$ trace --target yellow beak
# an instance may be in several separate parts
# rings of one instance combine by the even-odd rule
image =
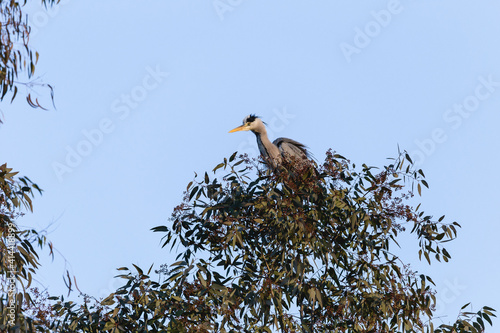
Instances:
[[[229,133],[231,133],[239,131],[243,131],[248,130],[248,126],[247,128],[246,125],[242,125],[240,126],[239,126],[229,131]]]

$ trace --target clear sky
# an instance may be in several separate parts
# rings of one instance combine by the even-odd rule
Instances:
[[[320,162],[329,147],[358,164],[380,165],[397,154],[397,145],[409,151],[425,173],[431,189],[423,191],[422,208],[436,217],[446,214],[448,222],[457,221],[462,225],[458,239],[447,246],[453,260],[447,264],[418,263],[413,234],[401,241],[403,256],[418,271],[429,274],[437,284],[438,314],[450,322],[463,304],[471,300],[475,310],[485,304],[500,310],[500,291],[498,284],[500,248],[499,177],[500,111],[500,2],[408,0],[372,1],[271,1],[220,0],[198,1],[64,1],[48,11],[36,5],[29,8],[33,29],[32,44],[41,54],[36,74],[55,87],[56,110],[45,111],[30,109],[20,96],[14,104],[1,103],[4,123],[0,129],[0,159],[38,183],[46,192],[35,200],[35,212],[17,221],[22,225],[48,230],[48,236],[63,256],[82,291],[95,296],[105,296],[123,283],[113,279],[116,267],[138,265],[143,268],[172,261],[172,254],[160,247],[160,234],[151,233],[150,228],[167,224],[172,208],[181,201],[183,191],[196,172],[201,173],[212,168],[236,150],[257,156],[255,137],[250,133],[227,134],[251,112],[261,116],[269,125],[271,139],[284,135],[306,144]],[[59,253],[53,263],[45,257],[37,280],[53,294],[66,292],[62,279],[65,262]],[[46,91],[40,89],[39,101],[49,104]]]

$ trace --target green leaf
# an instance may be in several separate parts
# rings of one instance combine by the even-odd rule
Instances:
[[[192,190],[189,196],[189,200],[191,200],[198,190],[199,189],[198,186],[195,186]]]
[[[171,267],[176,266],[183,266],[187,265],[187,262],[185,261],[178,261],[170,265]]]
[[[158,227],[154,227],[149,230],[152,230],[154,232],[168,232],[169,230],[169,228],[165,226],[156,226]]]
[[[461,307],[460,310],[462,310],[469,306],[470,304],[470,302],[466,304]]]
[[[210,286],[214,289],[220,291],[224,291],[228,289],[226,287],[216,283],[214,283]]]
[[[134,264],[132,264],[140,275],[143,275],[143,270],[139,267]]]
[[[107,321],[109,322],[106,322],[103,328],[103,332],[104,331],[110,330],[115,328],[116,324],[116,323],[112,321]]]
[[[197,275],[199,280],[202,285],[202,286],[207,287],[207,283],[205,279],[203,277],[200,271],[198,271]]]
[[[111,294],[99,303],[102,305],[111,305],[115,303],[114,298],[114,294]]]
[[[487,313],[483,313],[482,315],[485,320],[491,325],[493,325],[492,322],[492,321]]]
[[[429,264],[431,264],[430,257],[429,258],[429,253],[426,251],[423,252],[426,259]]]
[[[15,98],[17,94],[18,89],[17,86],[14,86],[14,90],[13,95],[11,99],[11,104]],[[3,95],[2,98],[3,100]]]
[[[217,170],[220,168],[225,167],[225,163],[221,163],[217,165],[213,170],[214,174],[216,173],[216,169]]]

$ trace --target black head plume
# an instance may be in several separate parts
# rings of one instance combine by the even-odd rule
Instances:
[[[258,118],[260,118],[254,114],[250,114],[252,115],[247,116],[244,121],[244,123],[252,122],[256,120]]]

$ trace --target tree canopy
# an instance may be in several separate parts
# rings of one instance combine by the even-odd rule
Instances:
[[[161,331],[172,332],[407,332],[482,332],[495,311],[487,306],[475,313],[461,312],[455,323],[434,327],[432,322],[435,293],[431,277],[415,272],[392,252],[402,231],[417,235],[420,257],[427,261],[448,261],[451,257],[442,244],[456,237],[459,224],[427,216],[420,208],[407,204],[415,189],[419,194],[427,184],[422,170],[415,170],[409,156],[403,153],[380,169],[362,164],[361,171],[342,156],[328,152],[325,162],[316,168],[306,165],[299,167],[288,161],[277,171],[264,170],[245,157],[236,158],[235,154],[215,167],[214,172],[229,171],[220,178],[211,179],[208,173],[188,184],[182,203],[174,209],[170,225],[156,227],[153,231],[165,233],[163,246],[177,253],[177,261],[163,266],[159,282],[150,278],[152,268],[145,272],[137,266],[134,272],[120,268],[127,283],[101,302],[86,302],[80,305],[60,299],[54,307],[56,311],[54,327],[64,332],[129,332]]]

